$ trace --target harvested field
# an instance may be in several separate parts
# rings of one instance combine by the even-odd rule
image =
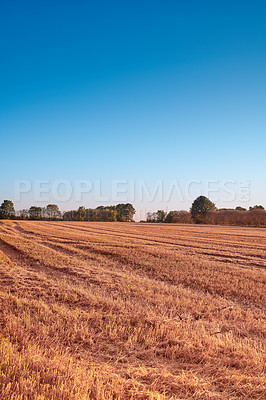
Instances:
[[[188,399],[264,399],[266,391],[265,366],[265,333],[266,229],[164,224],[10,221],[0,223],[0,330],[1,334],[0,353],[1,376],[0,381],[0,399],[58,400],[115,399],[163,400]]]

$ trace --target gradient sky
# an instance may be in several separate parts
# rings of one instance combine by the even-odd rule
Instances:
[[[0,164],[0,202],[7,198],[15,201],[15,180],[29,180],[34,188],[36,181],[49,180],[51,185],[57,180],[69,180],[74,187],[76,180],[101,181],[103,190],[111,199],[108,203],[118,203],[112,197],[110,189],[113,180],[134,181],[137,188],[142,180],[152,189],[162,179],[166,193],[174,181],[178,182],[184,198],[177,196],[141,200],[137,194],[133,203],[138,210],[158,209],[188,209],[192,201],[184,194],[191,181],[198,181],[191,194],[207,194],[206,189],[209,181],[215,181],[212,187],[217,187],[219,191],[212,196],[219,207],[247,206],[260,203],[266,206],[265,168],[266,164],[266,2],[262,1],[80,1],[10,1],[1,3],[0,22],[1,45],[0,82],[1,93],[0,108],[1,159]],[[74,194],[68,202],[56,201],[62,209],[77,208],[81,203],[90,208],[100,204],[92,192],[79,203]],[[14,202],[17,210],[35,204],[33,190]],[[250,185],[248,198],[242,198],[240,193],[247,181]],[[235,197],[225,194],[222,187],[228,181],[227,187],[235,192]]]

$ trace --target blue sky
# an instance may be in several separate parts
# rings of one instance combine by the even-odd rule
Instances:
[[[74,188],[71,198],[66,201],[56,201],[62,209],[77,208],[81,203],[88,207],[100,204],[94,192],[98,180],[111,203],[116,203],[110,189],[114,181],[122,180],[120,186],[127,190],[125,181],[133,181],[137,188],[144,183],[152,191],[161,180],[166,192],[170,191],[174,181],[178,183],[183,196],[154,196],[153,200],[135,195],[133,203],[138,210],[158,209],[189,209],[193,195],[207,194],[221,207],[247,206],[260,203],[266,206],[265,168],[266,128],[266,23],[266,3],[262,1],[54,1],[2,1],[0,17],[1,48],[0,79],[1,95],[0,102],[1,166],[0,201],[7,198],[14,200],[17,209],[27,207],[35,203],[34,191],[42,179],[50,190],[53,183],[62,180],[70,182],[73,188],[78,180],[89,180],[94,188],[79,201]],[[30,181],[32,190],[16,199],[15,186],[18,180]],[[249,185],[249,196],[240,197],[244,185]],[[236,195],[225,194],[224,184]],[[207,187],[213,187],[218,190],[211,196]],[[194,188],[188,197],[186,193],[191,184]],[[50,201],[56,200],[50,192]]]

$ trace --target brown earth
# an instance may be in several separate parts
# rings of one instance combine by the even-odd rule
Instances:
[[[265,370],[265,333],[266,229],[165,224],[73,222],[1,221],[0,228],[0,399],[72,400],[101,399],[158,399],[264,399],[266,391]]]

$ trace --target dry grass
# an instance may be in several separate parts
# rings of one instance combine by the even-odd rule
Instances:
[[[158,225],[119,223],[36,222],[24,221],[18,222],[2,221],[0,228],[0,369],[0,399],[52,399],[56,400],[117,399],[265,399],[265,299],[266,233],[264,229],[174,225]]]

